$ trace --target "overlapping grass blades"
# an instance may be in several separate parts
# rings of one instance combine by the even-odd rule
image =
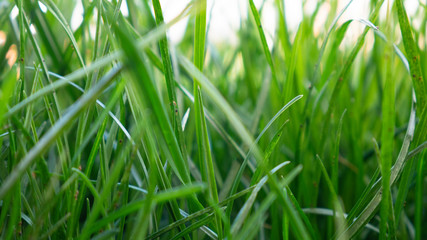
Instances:
[[[241,21],[231,43],[217,38],[220,34],[214,33],[219,15],[206,0],[192,1],[167,23],[170,4],[159,0],[87,1],[16,0],[0,2],[0,205],[0,239],[105,239],[339,239],[424,239],[427,233],[422,228],[427,216],[425,212],[425,154],[427,130],[427,108],[424,78],[427,60],[425,5],[407,15],[403,2],[372,1],[366,11],[367,18],[343,19],[354,3],[350,0],[341,6],[337,1],[301,1],[302,20],[294,25],[289,16],[289,1],[272,0],[260,1],[249,0],[241,7],[244,14],[232,13]],[[82,22],[72,29],[71,18],[78,2],[83,8]],[[183,38],[177,40],[170,28],[179,21],[187,26]],[[270,32],[268,16],[276,16],[277,28]],[[366,28],[359,33],[355,29],[359,24]],[[122,12],[125,3],[129,9]]]

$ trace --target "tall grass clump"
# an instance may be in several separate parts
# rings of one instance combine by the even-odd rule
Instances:
[[[427,205],[426,163],[427,131],[427,5],[419,0],[417,10],[409,12],[403,0],[369,1],[366,18],[347,18],[354,1],[299,1],[304,14],[297,27],[289,23],[288,0],[241,1],[240,26],[235,32],[236,42],[216,41],[211,33],[213,21],[212,1],[202,0],[189,1],[172,20],[165,21],[168,3],[158,0],[81,0],[3,0],[0,6],[0,239],[354,239],[426,239]],[[178,22],[187,24],[182,40],[171,42],[170,31]],[[78,5],[83,9],[82,19],[77,25],[71,20]],[[271,32],[265,21],[267,15],[275,17],[276,28]],[[125,15],[121,8],[125,5],[129,8]]]

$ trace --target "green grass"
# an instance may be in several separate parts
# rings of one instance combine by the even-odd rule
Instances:
[[[352,1],[342,6],[336,1],[318,0],[312,14],[305,13],[296,30],[287,23],[286,2],[279,0],[247,1],[247,18],[240,16],[240,28],[236,32],[237,44],[213,42],[210,38],[209,5],[206,0],[193,1],[169,22],[165,22],[164,11],[168,6],[158,0],[82,1],[84,12],[82,22],[75,31],[70,27],[71,15],[79,0],[42,0],[48,11],[44,13],[36,0],[0,1],[0,37],[5,36],[0,51],[0,239],[328,239],[426,239],[427,231],[423,228],[427,219],[426,149],[427,145],[427,88],[424,80],[427,75],[427,7],[420,2],[419,8],[409,16],[402,1],[370,1],[369,19],[342,19]],[[275,6],[277,28],[272,36],[266,30],[264,20],[266,1]],[[167,30],[179,21],[186,21],[187,27],[181,42],[172,44]],[[325,22],[319,32],[315,27],[320,14],[326,14]],[[356,25],[365,29],[353,39],[349,35]],[[119,6],[125,2],[129,7],[129,16],[123,16]],[[15,6],[17,17],[10,17]]]

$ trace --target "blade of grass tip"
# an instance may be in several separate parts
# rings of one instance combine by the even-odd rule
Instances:
[[[310,221],[306,215],[303,211],[294,195],[289,186],[286,186],[285,188],[290,199],[295,208],[302,219],[308,230],[310,234],[310,236],[314,239],[318,239],[317,235]],[[289,217],[286,217],[286,218],[289,223]]]
[[[7,192],[14,186],[18,179],[24,172],[40,155],[44,153],[47,149],[69,125],[71,125],[73,121],[84,108],[101,94],[104,89],[110,84],[118,73],[122,70],[122,66],[118,66],[114,68],[106,75],[103,78],[100,82],[84,95],[74,104],[70,107],[68,112],[61,118],[56,123],[40,140],[28,153],[19,163],[9,176],[3,183],[0,189],[0,199],[3,199]]]
[[[280,42],[284,50],[285,56],[286,57],[290,55],[290,49],[291,43],[290,43],[288,27],[286,22],[285,11],[285,5],[284,1],[276,0],[275,1],[275,3],[277,7],[277,10],[279,14],[279,30],[278,28],[279,38]]]
[[[365,38],[369,30],[372,29],[370,26],[366,26],[363,32],[359,37],[355,46],[346,60],[344,65],[339,74],[337,80],[333,89],[331,97],[329,103],[325,121],[324,122],[322,133],[320,144],[323,144],[325,139],[328,128],[327,127],[330,123],[330,119],[331,119],[335,110],[336,105],[338,97],[340,93],[345,80],[347,79],[349,73],[355,59],[363,45],[365,41]],[[375,8],[371,14],[369,19],[373,22],[377,19],[381,5],[383,4],[384,0],[381,0],[376,3]]]
[[[306,103],[304,107],[305,115],[311,114],[309,123],[313,122],[313,118],[314,118],[317,112],[320,100],[324,95],[329,83],[331,78],[330,78],[328,73],[332,73],[333,69],[332,66],[333,66],[332,62],[335,61],[338,48],[342,41],[352,20],[348,20],[340,26],[336,32],[336,36],[332,44],[331,51],[328,55],[327,64],[325,64],[325,68],[324,73],[328,78],[322,87],[320,91],[314,101],[311,113],[307,111],[310,109],[308,108],[311,96],[307,96]],[[310,124],[307,128],[307,134],[311,134],[310,129],[312,125]],[[314,81],[312,86],[309,90],[309,95],[312,90],[315,82]],[[318,59],[318,64],[320,64],[320,59]]]
[[[259,36],[260,38],[264,53],[265,56],[270,68],[273,80],[273,81],[276,85],[276,87],[280,89],[279,83],[277,77],[275,68],[273,63],[273,59],[270,52],[265,35],[261,22],[259,13],[253,1],[254,0],[249,0],[249,5],[257,27]]]
[[[295,89],[294,84],[295,81],[294,74],[296,66],[297,59],[297,55],[299,51],[301,40],[303,33],[303,24],[300,24],[297,31],[292,48],[291,55],[289,58],[290,62],[288,68],[288,70],[285,84],[283,85],[282,92],[282,98],[285,102],[289,99],[291,98],[292,93]]]
[[[242,226],[246,219],[255,201],[258,194],[258,193],[268,180],[268,176],[263,176],[259,182],[255,184],[255,188],[253,190],[251,194],[242,207],[236,217],[231,227],[231,233],[232,235],[236,235]],[[270,175],[275,173],[282,168],[290,163],[291,162],[287,161],[280,164],[274,168],[270,171]]]
[[[319,76],[317,73],[319,69],[320,63],[326,48],[330,36],[332,32],[336,29],[338,21],[340,18],[348,8],[352,2],[354,0],[349,0],[348,2],[334,19],[329,28],[324,40],[323,41],[319,51],[319,55],[316,62],[312,77],[312,84],[315,84],[318,76]],[[308,89],[311,93],[312,89],[312,88]],[[310,96],[306,97],[309,99]],[[345,28],[344,33],[346,30]]]
[[[200,160],[204,162],[200,165],[203,178],[204,174],[206,178],[202,180],[209,182],[208,183],[209,187],[209,199],[211,199],[212,203],[216,205],[219,201],[218,197],[218,193],[213,163],[207,127],[206,125],[205,116],[203,109],[203,104],[202,99],[201,93],[200,89],[197,93],[199,95],[196,99],[199,101],[195,104],[196,120],[200,122],[199,130],[201,135],[202,145],[198,147],[200,152],[201,150],[203,158]],[[215,214],[215,221],[219,239],[222,239],[222,227],[221,218],[219,214]]]
[[[258,182],[263,174],[267,171],[269,164],[270,157],[277,145],[283,133],[284,126],[290,121],[286,120],[280,127],[276,132],[265,150],[264,159],[259,165],[256,170],[251,180],[251,186]]]
[[[270,176],[270,179],[273,179],[272,183],[273,189],[278,195],[279,199],[279,201],[283,204],[284,210],[289,218],[290,222],[291,228],[296,236],[300,239],[312,239],[303,222],[300,215],[298,215],[298,213],[291,202],[286,194],[287,194],[287,192],[280,188],[278,182],[276,178]]]
[[[293,99],[289,102],[276,113],[274,117],[270,120],[258,136],[256,140],[254,141],[244,159],[234,180],[233,183],[230,193],[230,195],[234,194],[237,190],[239,184],[245,168],[248,162],[253,150],[256,149],[258,143],[261,138],[264,134],[275,121],[293,104],[297,101],[302,98],[302,94]],[[232,208],[233,202],[232,203],[231,201],[227,207],[227,216],[230,216]]]
[[[338,217],[337,218],[333,220],[336,220],[336,227],[340,232],[341,230],[339,229],[344,229],[346,228],[345,223],[344,209],[339,200],[332,181],[331,180],[323,163],[323,162],[319,156],[320,155],[316,155],[316,157],[319,163],[322,172],[330,192],[332,201],[334,208],[334,217]],[[338,212],[338,215],[335,213]]]
[[[248,239],[248,233],[251,233],[255,229],[259,229],[259,225],[263,223],[262,219],[264,214],[269,208],[274,201],[276,200],[278,192],[276,191],[270,191],[261,203],[259,208],[255,211],[245,223],[242,230],[238,232],[238,235],[233,237],[232,239]],[[291,170],[291,171],[284,179],[279,182],[279,188],[281,189],[287,185],[300,173],[302,169],[301,164],[295,168]],[[269,175],[268,179],[271,180],[271,175]],[[231,239],[231,235],[229,235],[229,239]],[[310,239],[309,237],[303,239]]]
[[[427,148],[427,141],[424,142],[414,149],[408,153],[407,157],[407,161],[408,160],[414,157],[418,154],[422,152],[423,150]]]

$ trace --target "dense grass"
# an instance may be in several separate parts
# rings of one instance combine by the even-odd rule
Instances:
[[[336,1],[317,1],[313,13],[305,14],[296,32],[287,24],[284,0],[270,0],[277,12],[277,33],[271,36],[265,31],[262,20],[264,2],[248,0],[247,18],[241,17],[241,26],[237,33],[239,44],[215,43],[208,38],[210,5],[205,0],[193,1],[171,22],[164,22],[162,1],[126,0],[130,14],[124,17],[119,9],[123,1],[82,1],[84,13],[82,22],[74,32],[70,26],[70,18],[78,0],[41,0],[48,12],[42,11],[37,1],[31,0],[0,1],[0,38],[4,39],[0,49],[0,209],[0,239],[224,239],[378,239],[427,239],[426,187],[427,89],[424,80],[427,75],[427,7],[421,3],[415,14],[408,17],[402,0],[388,1],[371,1],[369,19],[339,20],[349,5],[338,6]],[[170,26],[188,17],[187,28],[181,43],[171,44],[167,32]],[[321,11],[328,11],[324,26],[318,31],[314,27]],[[356,24],[365,28],[355,39],[348,37]],[[15,7],[19,13],[15,18],[10,14]]]

